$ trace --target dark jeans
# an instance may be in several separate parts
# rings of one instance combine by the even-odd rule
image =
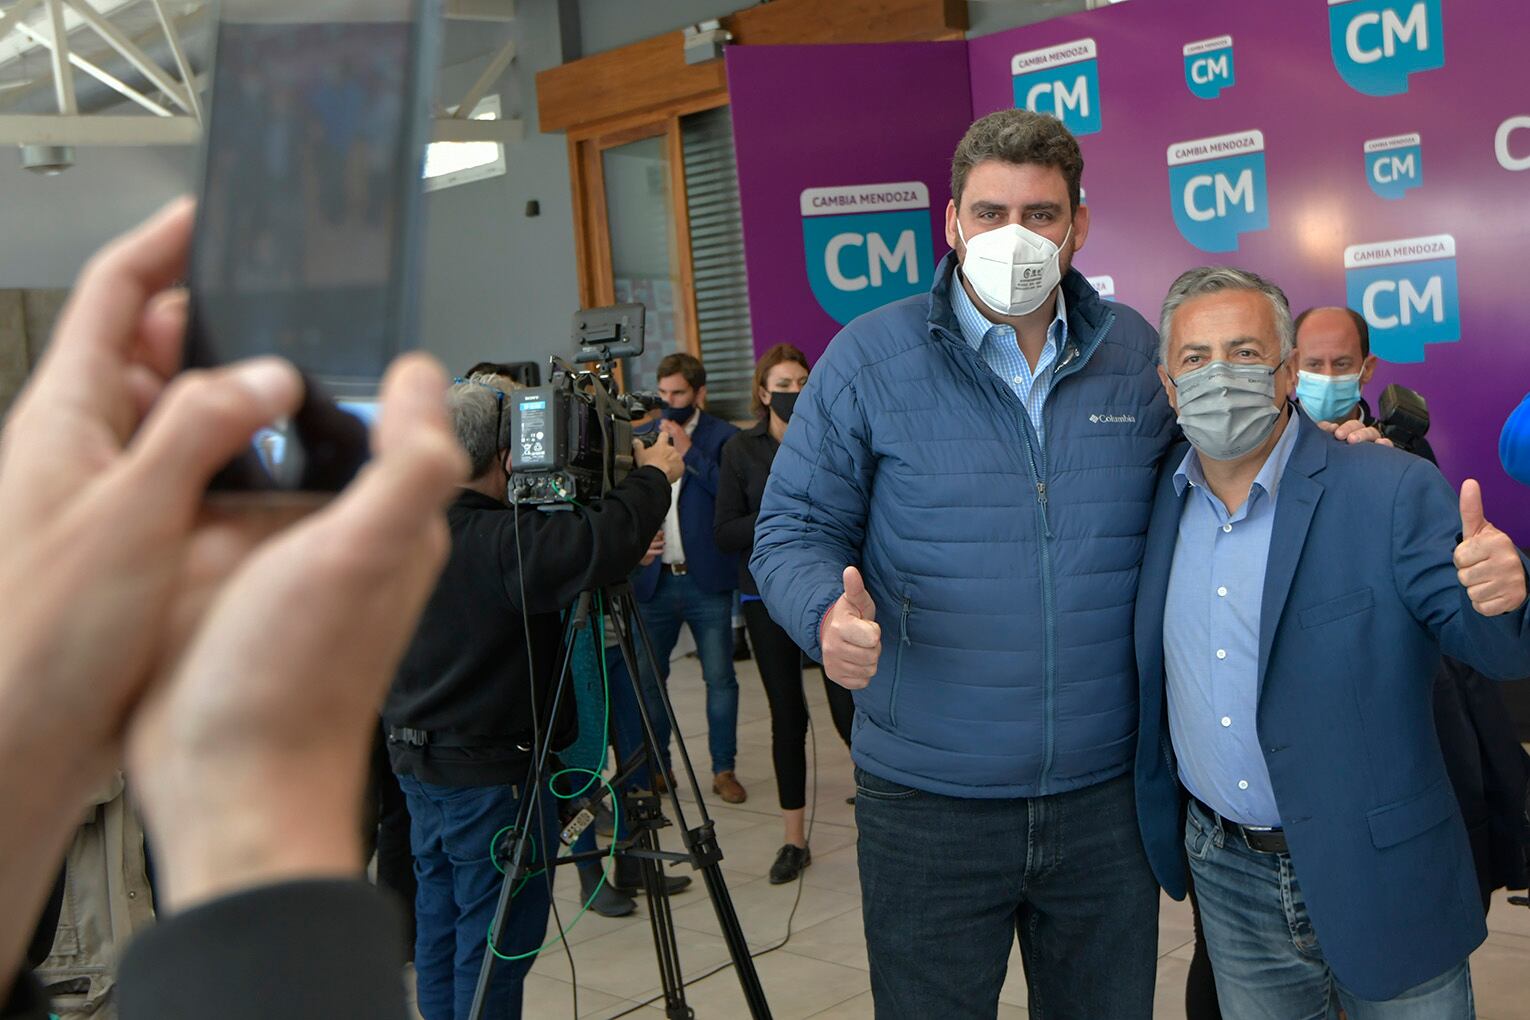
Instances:
[[[1223,1020],[1215,984],[1215,980],[1200,914],[1200,910],[1192,879],[1188,884],[1188,894],[1192,912],[1194,937],[1193,952],[1186,983],[1185,1002],[1186,1020]]]
[[[403,774],[398,779],[408,802],[417,883],[415,959],[418,1009],[424,1020],[467,1020],[502,883],[489,848],[498,830],[514,824],[520,802],[519,787],[442,787]],[[538,874],[526,881],[513,901],[499,951],[513,956],[536,949],[544,939],[550,905],[546,875]],[[518,1020],[521,1016],[523,984],[535,958],[497,962],[485,1015],[488,1020]],[[540,870],[543,850],[557,853],[557,810],[544,786],[541,794],[544,827],[536,845],[534,872]]]
[[[856,820],[864,922],[877,1020],[990,1020],[996,1013],[1011,947],[1018,934],[1029,990],[1029,1016],[1035,1020],[1145,1020],[1152,1015],[1157,949],[1158,890],[1138,835],[1132,778],[1127,776],[1065,794],[1027,799],[965,799],[918,791],[857,769]]]
[[[732,592],[709,592],[702,589],[690,575],[674,575],[662,570],[653,597],[638,608],[653,644],[653,653],[659,668],[659,681],[667,685],[670,659],[683,623],[690,627],[701,663],[705,685],[709,748],[713,774],[734,770],[736,757],[738,690],[733,663]],[[655,727],[659,741],[667,756],[671,732],[661,713]],[[647,675],[650,669],[645,649],[638,648],[639,669]],[[644,684],[654,682],[645,675]]]
[[[752,600],[743,603],[743,612],[756,662],[770,707],[772,732],[772,751],[780,806],[785,811],[806,807],[806,762],[805,743],[809,721],[809,712],[803,688],[802,653],[788,633],[771,618],[763,602]],[[849,691],[825,677],[824,683],[834,727],[849,747],[854,713],[853,699]]]
[[[608,676],[611,689],[611,731],[618,768],[645,742],[642,720],[627,669],[618,648],[611,648],[606,651]],[[660,744],[662,765],[667,775],[671,767],[669,748],[671,731],[656,681],[649,670],[645,668],[640,671],[643,701]],[[646,763],[634,774],[631,787],[653,789],[651,763]],[[640,644],[636,653],[641,663],[644,653]]]
[[[364,858],[376,852],[376,886],[397,896],[406,918],[406,955],[412,960],[414,939],[414,905],[416,893],[410,832],[411,825],[406,801],[397,776],[393,773],[387,751],[384,727],[380,725],[374,741],[369,777],[367,800],[364,806]]]

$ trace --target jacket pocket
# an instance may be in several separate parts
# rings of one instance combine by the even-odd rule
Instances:
[[[1301,628],[1312,628],[1370,610],[1374,605],[1373,590],[1369,587],[1364,587],[1299,611],[1298,618]]]
[[[901,601],[898,645],[895,654],[894,669],[889,702],[889,716],[892,727],[896,729],[898,722],[898,696],[905,648],[910,644],[908,633],[908,621],[911,605],[911,598],[906,594]]]
[[[1457,810],[1457,799],[1448,779],[1443,778],[1434,785],[1419,793],[1394,803],[1368,811],[1367,817],[1373,844],[1378,849],[1394,846],[1424,833],[1449,819]]]

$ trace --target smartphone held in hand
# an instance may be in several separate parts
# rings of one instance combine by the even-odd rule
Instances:
[[[211,367],[259,355],[279,355],[299,367],[307,386],[307,398],[295,417],[257,435],[248,451],[215,478],[213,491],[259,493],[330,493],[343,488],[369,456],[368,427],[382,373],[396,355],[414,343],[417,304],[421,181],[437,50],[438,10],[424,0],[223,0],[218,28],[201,189],[189,274],[191,301],[185,367]]]

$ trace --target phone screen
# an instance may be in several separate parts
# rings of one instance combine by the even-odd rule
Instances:
[[[270,353],[292,360],[308,382],[308,401],[292,422],[261,434],[246,457],[219,476],[215,489],[332,491],[344,486],[367,457],[367,423],[339,400],[374,398],[384,368],[412,338],[416,228],[429,78],[422,70],[424,14],[419,0],[225,0],[219,25],[202,189],[190,270],[192,305],[185,360],[189,366],[210,366]]]

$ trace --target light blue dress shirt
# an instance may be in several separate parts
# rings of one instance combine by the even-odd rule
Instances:
[[[1163,632],[1170,730],[1183,784],[1196,797],[1224,817],[1247,825],[1280,827],[1281,822],[1256,727],[1259,686],[1259,642],[1262,596],[1280,480],[1300,429],[1310,427],[1293,408],[1281,435],[1257,476],[1243,505],[1232,515],[1207,485],[1197,451],[1189,451],[1172,479],[1181,498],[1189,486],[1193,491],[1183,505],[1166,600]]]
[[[1016,332],[1012,326],[992,322],[984,316],[967,294],[958,274],[953,273],[951,283],[952,303],[964,339],[1002,381],[1009,385],[1026,410],[1039,438],[1044,441],[1044,406],[1053,384],[1052,367],[1066,344],[1068,333],[1065,304],[1061,288],[1057,288],[1056,314],[1048,329],[1047,340],[1033,371],[1020,349]]]

